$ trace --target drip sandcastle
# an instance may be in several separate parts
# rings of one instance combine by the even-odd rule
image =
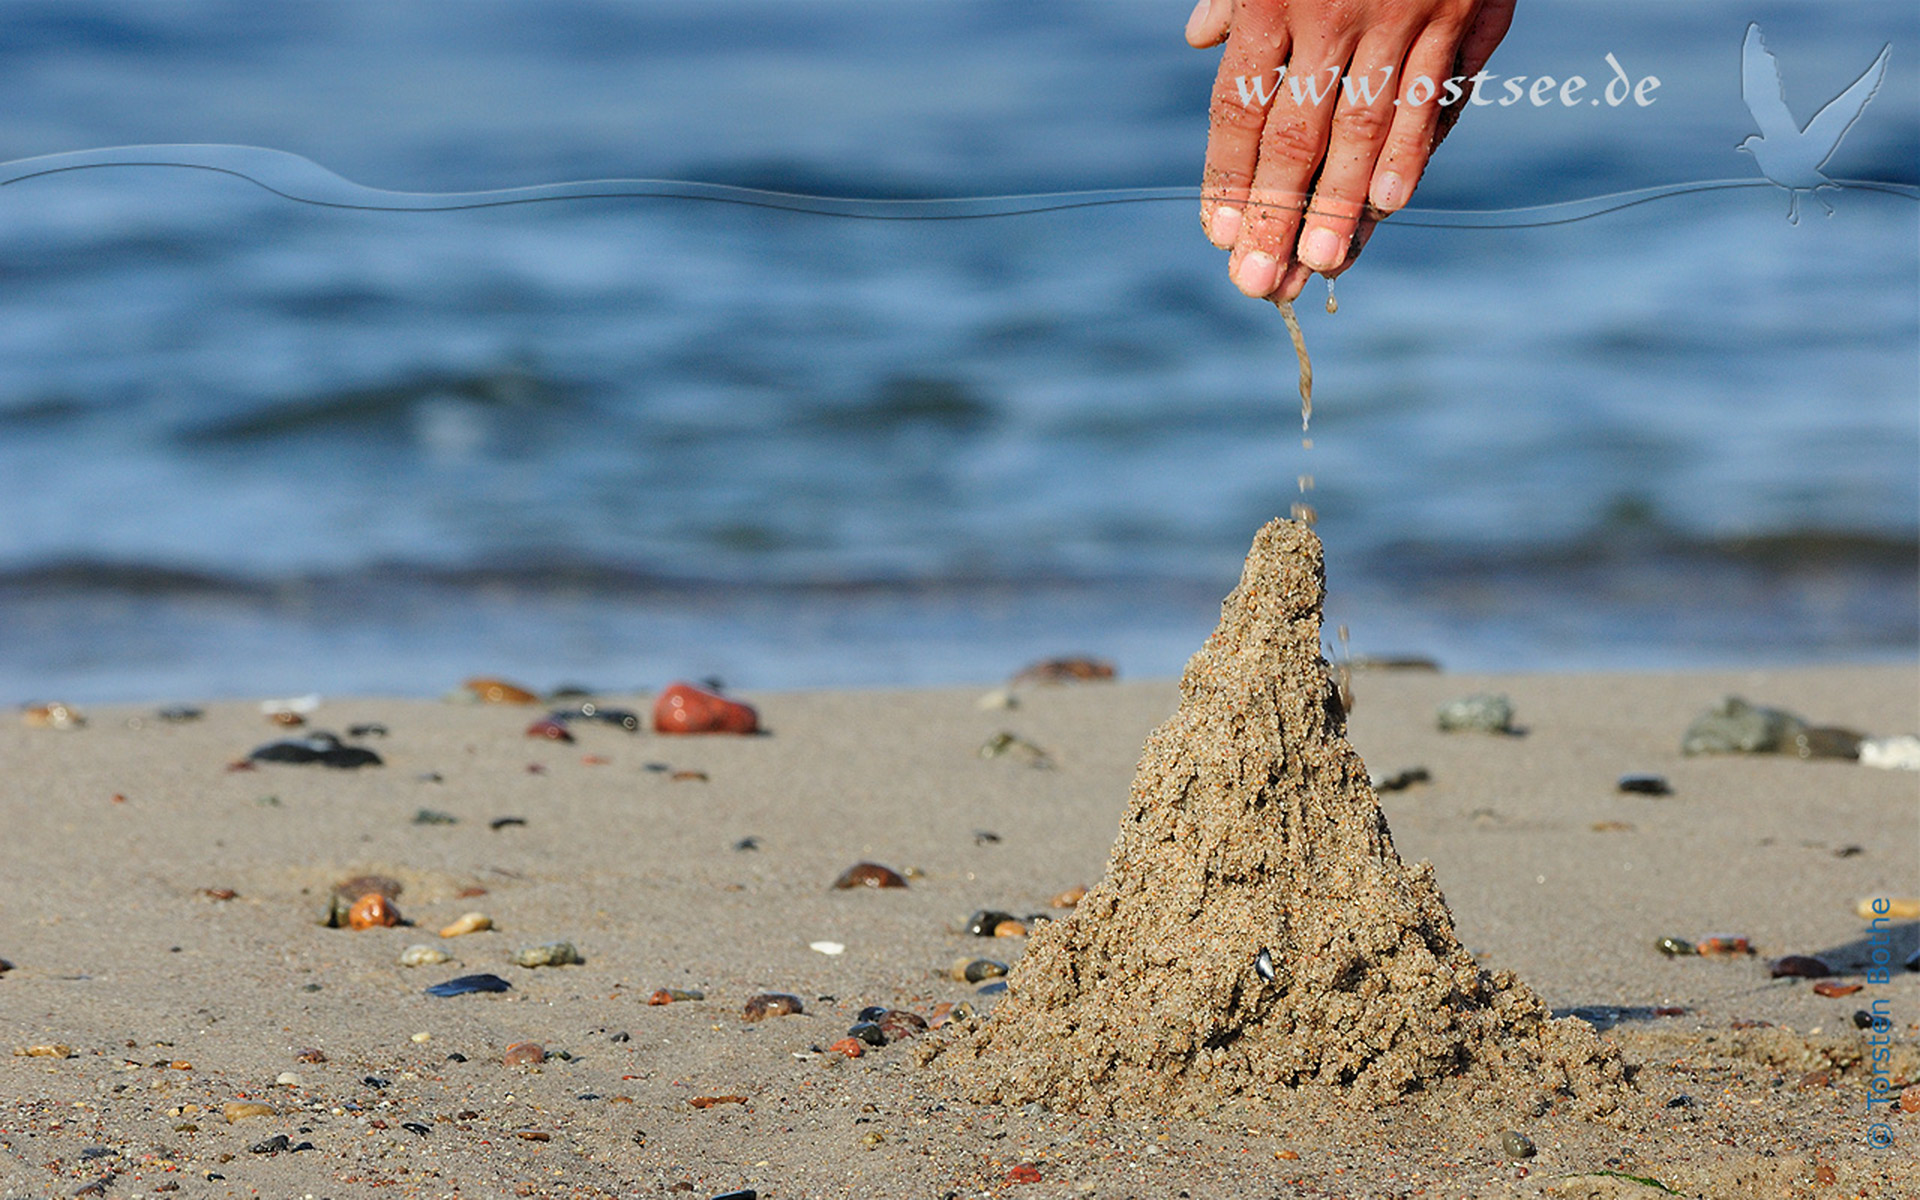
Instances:
[[[1234,1103],[1334,1091],[1365,1107],[1445,1086],[1522,1095],[1556,1094],[1589,1115],[1612,1110],[1622,1082],[1619,1060],[1581,1021],[1552,1019],[1540,999],[1511,973],[1482,971],[1459,941],[1430,867],[1400,860],[1362,761],[1344,738],[1345,718],[1320,647],[1324,579],[1321,543],[1304,525],[1277,519],[1260,530],[1217,629],[1184,671],[1180,709],[1147,742],[1105,876],[1068,918],[1040,926],[991,1019],[929,1052],[973,1099],[1110,1115],[1207,1112]]]

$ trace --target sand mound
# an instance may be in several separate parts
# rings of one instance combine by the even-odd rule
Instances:
[[[1216,631],[1184,671],[1180,709],[1147,742],[1105,877],[1067,918],[1037,929],[992,1020],[933,1052],[974,1099],[1104,1113],[1208,1111],[1239,1098],[1276,1098],[1298,1088],[1338,1088],[1360,1104],[1380,1104],[1455,1076],[1561,1094],[1589,1113],[1610,1109],[1621,1075],[1617,1059],[1581,1022],[1553,1020],[1534,993],[1509,973],[1481,971],[1460,943],[1428,864],[1409,867],[1398,857],[1363,762],[1343,738],[1345,721],[1320,647],[1323,557],[1319,540],[1302,525],[1276,519],[1260,531]]]

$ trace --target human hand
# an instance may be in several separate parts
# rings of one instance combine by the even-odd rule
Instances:
[[[1298,296],[1312,272],[1337,277],[1357,257],[1377,219],[1405,206],[1429,159],[1468,101],[1443,105],[1433,92],[1408,94],[1410,84],[1424,77],[1438,90],[1451,77],[1469,89],[1511,23],[1516,0],[1200,0],[1187,24],[1186,40],[1197,49],[1227,42],[1214,87],[1203,186],[1202,224],[1214,245],[1230,250],[1229,275],[1245,294],[1288,302]]]

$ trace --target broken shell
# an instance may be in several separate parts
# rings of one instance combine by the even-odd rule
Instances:
[[[1862,990],[1863,984],[1843,984],[1828,980],[1821,980],[1813,985],[1812,989],[1815,993],[1824,997],[1835,998],[1847,996]]]
[[[442,964],[450,960],[448,953],[428,945],[418,944],[409,947],[402,952],[398,960],[401,966],[414,967]]]
[[[481,912],[470,912],[463,915],[450,924],[438,931],[441,938],[452,938],[493,928],[491,918]]]
[[[84,716],[66,704],[54,702],[29,707],[23,710],[23,720],[28,727],[68,730],[80,728],[86,724]]]
[[[871,862],[860,862],[848,868],[837,877],[831,886],[835,889],[850,889],[858,887],[879,888],[907,888],[908,884],[905,878],[890,868]]]
[[[267,1104],[258,1102],[236,1102],[225,1103],[222,1108],[223,1117],[231,1124],[246,1118],[275,1116],[275,1110]]]
[[[580,964],[585,961],[571,942],[558,941],[519,950],[514,957],[515,964],[527,968]]]
[[[1254,964],[1254,968],[1259,977],[1268,982],[1273,982],[1276,977],[1275,967],[1269,950],[1263,947],[1257,954]]]
[[[512,683],[494,678],[481,677],[466,680],[462,685],[463,689],[482,703],[497,704],[537,704],[540,698],[531,691]]]
[[[527,1065],[537,1065],[545,1061],[546,1054],[541,1044],[530,1042],[519,1042],[508,1045],[503,1055],[503,1064],[508,1066]]]
[[[1077,906],[1087,893],[1087,888],[1083,885],[1076,885],[1054,896],[1049,902],[1053,908],[1073,908]]]
[[[744,1005],[742,1019],[748,1022],[758,1022],[769,1018],[804,1013],[804,1006],[799,997],[785,993],[761,993],[750,998]]]
[[[1772,978],[1794,977],[1803,978],[1821,978],[1832,974],[1831,967],[1819,957],[1800,955],[1787,955],[1773,961],[1769,966],[1769,973]]]
[[[277,711],[268,715],[268,720],[272,723],[284,727],[296,727],[306,724],[305,717],[296,712],[288,711]]]
[[[1858,901],[1854,910],[1858,918],[1864,921],[1871,921],[1876,917],[1884,917],[1891,920],[1911,920],[1920,919],[1920,899],[1913,898],[1868,897]]]
[[[752,707],[680,681],[669,686],[657,698],[652,715],[656,732],[675,734],[717,733],[752,734],[759,730],[757,714]]]
[[[1009,688],[1000,688],[985,693],[975,701],[975,707],[983,711],[1010,710],[1019,707],[1018,695]]]
[[[486,992],[491,993],[511,990],[511,984],[497,976],[489,973],[458,977],[424,989],[426,994],[443,998]]]
[[[647,1004],[656,1006],[689,1001],[701,1001],[705,999],[704,991],[683,989],[658,989],[648,997]]]
[[[950,1023],[970,1019],[974,1014],[974,1010],[969,1002],[942,1002],[937,1004],[930,1010],[929,1025],[930,1029],[938,1029]]]
[[[1742,936],[1722,934],[1705,937],[1697,943],[1696,952],[1703,956],[1745,956],[1754,954],[1749,940]]]
[[[348,925],[355,930],[364,930],[379,927],[391,927],[400,923],[400,914],[391,901],[379,893],[369,893],[356,900],[348,910]]]

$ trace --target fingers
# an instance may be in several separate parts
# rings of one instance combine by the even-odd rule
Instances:
[[[1188,20],[1185,32],[1186,41],[1195,48],[1206,48],[1217,44],[1226,38],[1232,20],[1234,0],[1200,0]]]
[[[1262,134],[1279,81],[1276,75],[1291,45],[1279,9],[1272,5],[1240,5],[1216,77],[1210,111],[1210,127],[1203,178],[1201,218],[1209,239],[1220,249],[1231,248],[1241,239],[1244,227],[1244,209],[1260,153]],[[1215,0],[1230,6],[1232,0]]]
[[[1437,25],[1428,29],[1412,47],[1399,88],[1399,99],[1383,149],[1367,185],[1369,199],[1377,210],[1389,214],[1404,207],[1418,183],[1435,144],[1441,109],[1436,89],[1452,70],[1458,36],[1456,31]]]
[[[1244,226],[1229,261],[1229,274],[1242,292],[1258,298],[1272,293],[1294,261],[1296,241],[1311,182],[1321,163],[1337,103],[1339,68],[1349,61],[1351,46],[1297,43],[1287,65],[1284,94],[1269,108],[1249,195]]]
[[[1341,82],[1341,93],[1334,109],[1325,161],[1300,233],[1298,258],[1316,271],[1331,272],[1346,259],[1348,244],[1364,212],[1376,166],[1395,120],[1398,77],[1407,49],[1394,30],[1375,30],[1361,41]]]

